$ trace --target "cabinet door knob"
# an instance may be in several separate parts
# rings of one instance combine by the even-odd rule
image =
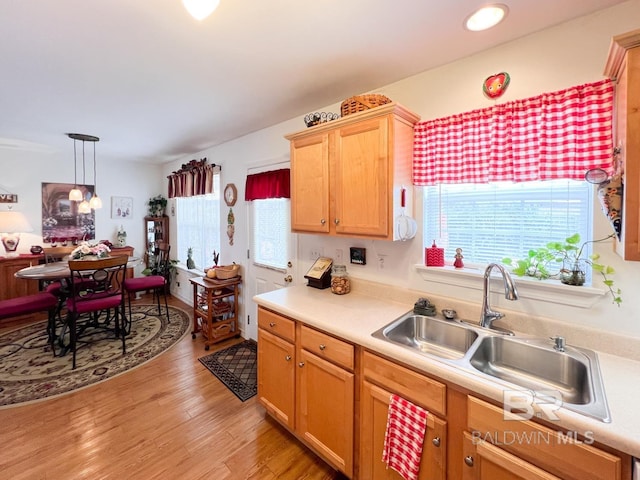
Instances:
[[[285,358],[286,361],[290,361],[292,359],[291,355],[286,355]]]
[[[287,275],[284,279],[285,282],[287,283],[291,283],[292,281],[292,277],[291,275]]]
[[[270,322],[269,325],[271,328],[275,327],[276,324],[274,322]]]
[[[340,221],[337,217],[334,221],[335,225],[338,225]]]
[[[321,225],[325,225],[326,221],[324,218],[320,220]]]
[[[320,350],[323,351],[326,349],[326,345],[322,344],[320,344],[319,347]]]
[[[439,447],[441,443],[441,441],[439,437],[435,437],[434,439],[433,437],[432,443],[435,447]]]
[[[302,367],[306,364],[303,362],[299,362],[298,366],[301,367]]]
[[[465,464],[470,467],[473,467],[474,465],[474,460],[472,456],[466,456],[464,459]]]

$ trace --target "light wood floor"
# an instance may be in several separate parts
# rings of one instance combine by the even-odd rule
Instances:
[[[213,479],[334,479],[343,478],[265,414],[255,397],[243,403],[199,362],[197,358],[241,340],[230,339],[205,352],[200,336],[194,341],[189,334],[176,345],[150,362],[118,377],[70,394],[25,406],[0,409],[0,479],[66,479]],[[172,298],[171,303],[189,312],[189,306]],[[151,297],[144,297],[139,303],[149,303]]]

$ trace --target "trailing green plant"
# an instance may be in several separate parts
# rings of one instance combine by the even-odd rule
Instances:
[[[560,241],[548,242],[545,247],[529,250],[527,257],[523,259],[515,260],[507,257],[502,259],[502,263],[512,268],[513,273],[519,276],[528,276],[540,279],[555,278],[560,278],[563,283],[574,285],[583,285],[585,273],[579,264],[583,263],[591,266],[593,272],[596,272],[602,276],[604,285],[608,288],[614,303],[620,306],[622,301],[620,289],[615,287],[614,282],[608,277],[616,272],[613,267],[599,263],[599,254],[584,256],[585,247],[589,244],[605,241],[615,236],[615,233],[601,239],[581,242],[581,236],[577,233]],[[563,263],[560,269],[550,268],[555,264]]]
[[[555,255],[547,248],[542,247],[538,249],[529,249],[527,256],[523,259],[513,260],[510,258],[506,257],[502,259],[502,263],[511,267],[513,272],[519,276],[529,276],[542,280],[550,278],[553,274],[549,270],[548,264],[555,260]]]
[[[149,216],[158,217],[163,215],[167,205],[168,201],[162,194],[156,196],[149,199],[147,203]]]

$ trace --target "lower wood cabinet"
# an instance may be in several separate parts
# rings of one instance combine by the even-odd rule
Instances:
[[[560,480],[560,477],[555,476],[516,456],[511,454],[488,442],[473,436],[465,431],[463,443],[464,460],[467,468],[463,470],[462,480]]]
[[[400,480],[402,477],[392,469],[388,469],[382,458],[389,406],[391,394],[397,394],[429,411],[419,474],[419,480],[442,480],[446,479],[447,423],[432,412],[445,412],[445,402],[446,386],[441,383],[365,351],[363,357],[363,379],[361,391],[360,412],[359,479],[371,479]]]
[[[269,414],[285,426],[301,440],[329,463],[349,477],[353,477],[354,451],[354,407],[355,401],[354,346],[348,343],[260,307],[258,313],[258,398]]]
[[[293,430],[295,426],[295,348],[293,344],[271,333],[263,328],[259,328],[258,333],[257,373],[258,383],[258,393],[259,401],[271,415],[288,428]]]
[[[575,434],[555,430],[533,421],[514,418],[505,419],[503,409],[470,395],[467,398],[467,431],[464,435],[464,463],[463,476],[464,480],[543,479],[586,480],[610,480],[631,479],[631,460],[628,455],[612,453],[592,445],[594,439],[586,438],[582,439]]]
[[[298,365],[298,399],[296,419],[296,431],[311,448],[348,476],[353,474],[354,424],[354,374],[301,348]]]
[[[40,255],[21,255],[16,257],[0,257],[0,300],[10,299],[37,293],[39,289],[39,284],[38,280],[28,280],[15,277],[15,273],[22,269],[38,264],[43,257]]]

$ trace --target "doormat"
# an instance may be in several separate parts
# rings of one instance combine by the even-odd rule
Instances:
[[[257,394],[257,343],[252,340],[245,340],[245,341],[198,359],[207,368],[221,381],[243,402]]]

